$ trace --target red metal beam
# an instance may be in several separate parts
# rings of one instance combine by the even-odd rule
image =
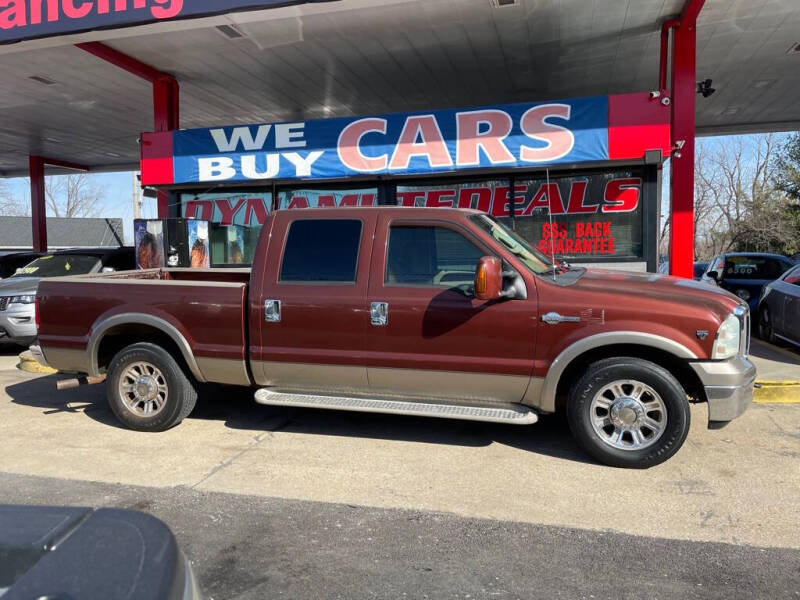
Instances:
[[[88,171],[88,167],[67,161],[32,155],[29,158],[29,171],[31,198],[32,234],[33,250],[39,252],[46,252],[48,247],[46,217],[45,172],[45,164],[73,170]]]
[[[173,76],[162,72],[151,66],[99,42],[89,42],[75,45],[79,48],[134,75],[146,80],[153,85],[153,102],[155,131],[171,131],[179,128],[179,83]],[[158,218],[169,218],[169,193],[165,190],[158,190]]]
[[[696,91],[696,20],[705,0],[688,0],[681,15],[680,24],[674,28],[673,42],[672,95],[672,137],[674,150],[671,163],[671,208],[669,261],[671,274],[692,279],[694,254],[694,166]]]
[[[46,216],[45,182],[44,177],[44,159],[39,156],[29,156],[29,172],[31,191],[32,238],[33,250],[37,252],[46,252],[48,247],[47,235]]]

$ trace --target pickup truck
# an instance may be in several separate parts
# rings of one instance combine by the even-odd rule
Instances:
[[[231,270],[170,268],[42,280],[36,299],[39,344],[44,360],[56,369],[106,379],[108,401],[118,420],[136,431],[161,431],[180,423],[195,407],[197,383],[208,382],[255,387],[254,398],[260,404],[416,415],[518,424],[533,424],[543,415],[564,410],[576,440],[594,458],[609,465],[644,468],[663,462],[679,449],[688,434],[691,402],[708,402],[709,427],[718,427],[742,414],[751,401],[756,369],[748,359],[750,319],[747,305],[726,291],[697,282],[660,275],[575,268],[544,256],[507,226],[478,211],[437,208],[377,207],[312,209],[274,212],[265,222],[252,268]]]

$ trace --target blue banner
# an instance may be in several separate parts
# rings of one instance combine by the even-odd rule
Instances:
[[[601,161],[609,160],[607,96],[554,102],[526,103],[487,107],[346,118],[173,131],[173,151],[174,183],[334,179],[352,176],[447,173],[455,171],[494,168],[513,168]]]
[[[98,29],[126,27],[182,18],[207,16],[245,10],[256,10],[304,3],[303,0],[64,0],[0,0],[0,43],[11,43],[33,38],[72,34]],[[309,2],[320,2],[332,0],[305,0]]]

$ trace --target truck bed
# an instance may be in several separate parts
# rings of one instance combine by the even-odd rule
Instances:
[[[41,282],[38,293],[40,306],[39,343],[49,364],[61,370],[99,374],[110,359],[108,354],[114,351],[113,335],[123,329],[129,334],[132,327],[141,327],[143,340],[148,339],[148,332],[158,335],[168,334],[183,353],[190,368],[199,380],[244,385],[250,384],[246,362],[247,289],[250,269],[194,269],[166,268],[159,269],[46,279]],[[131,326],[131,314],[136,318]]]

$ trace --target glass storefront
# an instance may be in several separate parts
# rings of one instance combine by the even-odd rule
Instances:
[[[272,191],[253,191],[232,190],[225,192],[206,192],[202,193],[188,192],[179,193],[180,207],[180,217],[205,220],[224,225],[261,226],[265,222],[267,215],[272,211]]]
[[[354,206],[372,206],[377,205],[378,192],[377,187],[369,187],[365,188],[343,189],[308,188],[279,190],[277,193],[278,209],[287,209]]]

